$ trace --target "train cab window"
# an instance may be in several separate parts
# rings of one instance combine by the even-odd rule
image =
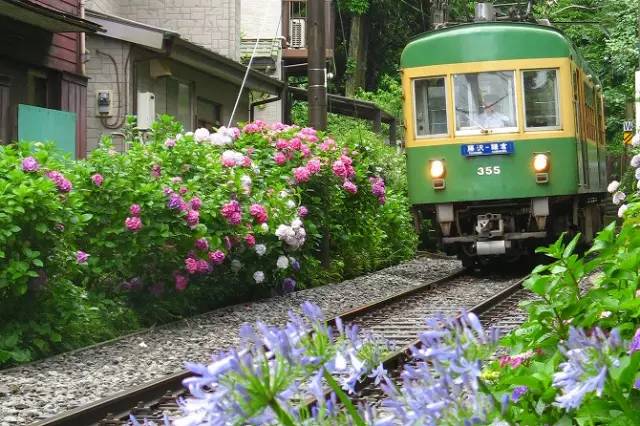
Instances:
[[[447,111],[445,77],[435,77],[416,80],[414,82],[415,115],[416,137],[424,137],[448,134]]]
[[[505,133],[517,131],[515,83],[514,71],[503,71],[501,72],[485,72],[454,75],[454,90],[456,133],[460,135],[468,135],[486,133]]]
[[[539,70],[523,71],[523,84],[526,125],[526,130],[556,130],[560,128],[559,100],[558,87],[558,75],[557,70]]]

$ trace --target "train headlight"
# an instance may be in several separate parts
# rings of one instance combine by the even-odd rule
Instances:
[[[430,164],[430,174],[433,179],[439,179],[443,177],[445,173],[445,166],[443,161],[439,160],[432,160]]]
[[[536,154],[534,157],[533,164],[534,170],[539,173],[545,172],[549,170],[549,158],[547,154]]]

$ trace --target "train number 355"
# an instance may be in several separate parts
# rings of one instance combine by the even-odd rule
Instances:
[[[489,166],[485,167],[478,167],[477,170],[477,175],[482,176],[496,175],[500,175],[501,174],[501,170],[500,166]]]

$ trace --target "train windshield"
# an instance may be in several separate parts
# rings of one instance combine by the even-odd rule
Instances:
[[[517,132],[515,83],[514,71],[503,71],[501,72],[488,72],[461,74],[454,75],[454,89],[456,134],[475,134],[491,132]]]
[[[436,77],[417,80],[414,83],[416,137],[425,137],[439,135],[445,135],[448,133],[446,92],[444,77]]]

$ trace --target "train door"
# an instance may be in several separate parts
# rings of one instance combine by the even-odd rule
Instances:
[[[580,70],[573,68],[574,105],[576,125],[576,142],[578,169],[578,182],[579,190],[586,190],[588,186],[588,173],[587,160],[586,141],[584,129],[584,110],[582,77]]]

